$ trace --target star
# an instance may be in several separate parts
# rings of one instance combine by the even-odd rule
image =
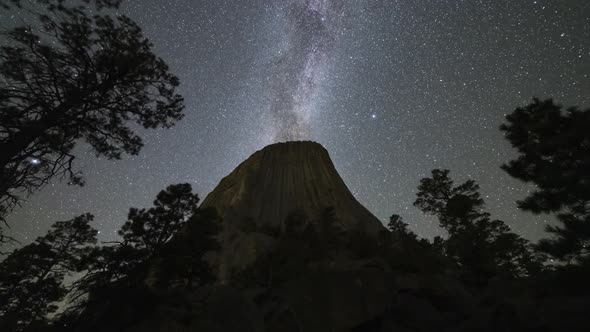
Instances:
[[[116,230],[121,226],[130,207],[149,207],[156,194],[170,184],[188,182],[202,198],[254,151],[281,139],[302,139],[318,141],[327,149],[343,179],[359,201],[385,223],[392,214],[399,213],[421,237],[430,238],[441,233],[437,222],[412,206],[420,179],[434,168],[448,168],[458,184],[472,177],[480,186],[491,216],[505,220],[516,232],[534,240],[545,236],[543,217],[519,211],[515,201],[525,198],[528,186],[513,179],[498,167],[515,154],[498,129],[506,114],[529,102],[531,97],[552,98],[566,106],[590,107],[590,58],[586,41],[590,40],[590,30],[579,28],[587,26],[590,1],[512,1],[462,2],[432,1],[428,7],[417,1],[380,1],[378,6],[369,1],[314,0],[256,1],[129,0],[122,3],[121,12],[136,21],[154,46],[153,50],[180,79],[179,92],[185,97],[186,117],[173,128],[142,133],[144,147],[135,158],[124,157],[121,161],[99,160],[80,143],[75,161],[82,169],[87,184],[80,189],[57,181],[34,194],[8,220],[20,239],[32,239],[44,233],[53,222],[91,211],[102,240],[117,240]],[[0,21],[21,22],[0,11]],[[30,167],[43,162],[29,160]]]

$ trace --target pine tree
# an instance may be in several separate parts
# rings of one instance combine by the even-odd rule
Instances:
[[[86,256],[90,250],[89,245],[96,243],[96,237],[97,231],[88,224],[94,218],[89,214],[84,214],[71,220],[55,223],[46,235],[38,238],[32,243],[14,251],[0,263],[0,331],[21,331],[33,325],[42,325],[46,320],[48,315],[57,309],[55,302],[62,300],[67,293],[67,289],[63,282],[65,277],[85,269]]]
[[[402,217],[394,213],[390,218],[389,223],[388,221],[387,228],[392,232],[399,236],[403,239],[408,239],[417,240],[417,235],[408,229],[408,224],[404,222]]]
[[[500,127],[506,138],[519,153],[518,157],[501,166],[507,173],[516,178],[536,185],[536,189],[521,201],[518,202],[520,208],[535,213],[556,213],[561,226],[548,226],[546,230],[554,236],[540,242],[538,248],[557,259],[567,262],[579,262],[585,260],[590,252],[590,109],[582,110],[572,107],[565,110],[550,99],[542,101],[536,98],[529,105],[515,109],[512,113],[506,116],[507,122]]]
[[[181,229],[190,217],[197,211],[199,199],[197,194],[192,194],[192,189],[190,184],[186,183],[184,184],[169,185],[166,189],[159,192],[154,203],[154,207],[147,209],[143,209],[131,208],[128,215],[128,219],[121,228],[119,233],[123,238],[124,243],[140,250],[146,250],[148,255],[152,255],[160,250],[164,244],[168,242],[177,231]]]
[[[221,221],[214,207],[205,209],[200,209],[194,213],[186,223],[186,225],[163,251],[161,257],[162,264],[160,269],[162,272],[161,279],[165,285],[176,280],[180,280],[181,285],[188,289],[210,283],[216,279],[215,272],[212,270],[211,265],[205,258],[207,254],[219,250],[220,246],[217,237],[221,229]]]
[[[498,273],[504,273],[515,277],[530,273],[536,265],[536,261],[527,240],[511,232],[509,227],[502,220],[492,220],[487,212],[483,211],[484,202],[478,191],[479,187],[473,180],[469,180],[457,187],[448,175],[450,171],[434,169],[431,177],[422,179],[418,188],[417,198],[414,204],[424,212],[437,216],[442,228],[448,232],[448,238],[444,240],[438,239],[436,245],[444,253],[453,260],[464,270],[484,277],[488,277]]]
[[[3,33],[3,44],[0,48],[0,217],[4,218],[23,197],[39,189],[55,178],[66,178],[73,184],[84,184],[81,175],[75,168],[74,148],[79,141],[85,142],[99,158],[118,159],[125,154],[137,155],[143,144],[141,138],[132,128],[132,122],[144,128],[169,127],[182,118],[183,98],[174,92],[179,83],[177,78],[170,73],[167,64],[152,52],[152,45],[144,36],[140,27],[127,16],[109,14],[118,8],[122,0],[86,0],[74,3],[61,0],[35,0],[31,1],[12,0],[0,2],[4,10],[33,13],[36,20],[32,24],[15,27]]]
[[[158,287],[167,287],[171,283],[182,279],[187,287],[191,287],[196,283],[210,282],[212,275],[208,265],[201,259],[205,252],[216,250],[218,246],[215,236],[219,232],[220,222],[215,211],[198,209],[199,196],[192,193],[191,184],[174,184],[159,192],[150,209],[131,208],[128,219],[122,226],[119,232],[123,239],[119,244],[97,248],[88,256],[88,269],[85,275],[75,283],[72,299],[82,301],[74,310],[83,311],[89,306],[85,301],[85,296],[90,295],[90,302],[101,297],[101,293],[109,294],[112,289],[137,286],[145,283],[147,270],[154,269],[158,271],[157,279]]]

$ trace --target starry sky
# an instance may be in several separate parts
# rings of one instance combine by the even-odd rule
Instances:
[[[553,219],[518,211],[515,201],[524,197],[531,188],[510,177],[498,167],[516,154],[498,129],[505,115],[534,97],[552,97],[563,105],[590,107],[590,0],[287,0],[128,0],[120,10],[138,22],[154,45],[154,51],[166,61],[181,80],[180,93],[185,97],[186,117],[172,129],[143,132],[145,146],[140,155],[119,161],[97,160],[84,144],[75,149],[88,184],[80,189],[56,182],[34,195],[9,218],[15,236],[24,243],[45,232],[53,221],[65,220],[84,212],[92,212],[102,240],[116,239],[116,231],[125,220],[129,207],[148,207],[158,191],[173,183],[189,182],[202,198],[226,175],[253,152],[276,141],[304,139],[318,141],[326,147],[342,177],[356,198],[385,223],[392,213],[400,214],[416,233],[427,238],[440,234],[436,221],[412,207],[418,182],[434,168],[448,168],[456,182],[476,179],[492,216],[506,221],[516,232],[534,241],[543,236],[543,227]]]

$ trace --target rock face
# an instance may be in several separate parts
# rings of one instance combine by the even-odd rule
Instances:
[[[349,230],[358,227],[375,234],[384,228],[378,219],[356,200],[337,172],[326,149],[317,143],[309,141],[296,141],[269,145],[253,154],[220,182],[218,186],[202,201],[202,207],[215,207],[227,225],[234,225],[247,218],[252,220],[258,227],[273,227],[282,229],[287,216],[292,212],[303,213],[311,222],[321,220],[321,213],[328,207],[334,208],[335,218],[343,229]]]
[[[326,149],[317,143],[309,141],[297,141],[273,144],[254,153],[227,176],[221,180],[219,184],[202,202],[201,207],[207,208],[214,207],[223,219],[223,231],[220,237],[223,249],[213,260],[221,283],[226,283],[232,275],[255,261],[260,254],[267,251],[273,244],[275,240],[273,236],[259,232],[247,232],[243,228],[267,229],[271,233],[280,233],[285,231],[285,221],[296,213],[304,223],[312,223],[319,227],[324,221],[324,215],[327,208],[332,208],[334,224],[345,231],[355,230],[371,234],[376,234],[385,229],[381,222],[354,198],[335,168]]]

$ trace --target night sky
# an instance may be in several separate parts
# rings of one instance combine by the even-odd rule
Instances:
[[[129,207],[149,207],[157,192],[172,183],[189,182],[202,198],[226,175],[253,152],[277,140],[316,140],[326,147],[345,182],[359,201],[385,222],[392,213],[400,214],[420,236],[431,237],[440,233],[436,221],[412,207],[418,182],[434,168],[448,168],[456,182],[476,179],[493,217],[505,220],[515,231],[533,240],[542,236],[544,225],[552,219],[517,211],[515,200],[524,197],[530,189],[498,168],[516,154],[498,129],[504,115],[535,97],[556,99],[560,104],[590,107],[590,0],[491,0],[487,1],[357,0],[236,0],[232,1],[158,0],[133,0],[126,3],[120,11],[138,21],[153,44],[156,53],[166,60],[181,81],[180,93],[185,97],[186,117],[172,129],[144,132],[145,147],[138,156],[119,161],[97,160],[85,145],[78,146],[79,163],[88,183],[84,188],[72,187],[56,182],[34,195],[8,219],[17,238],[26,243],[46,231],[54,221],[65,220],[84,212],[92,212],[103,240],[116,239],[116,231],[125,220]]]

